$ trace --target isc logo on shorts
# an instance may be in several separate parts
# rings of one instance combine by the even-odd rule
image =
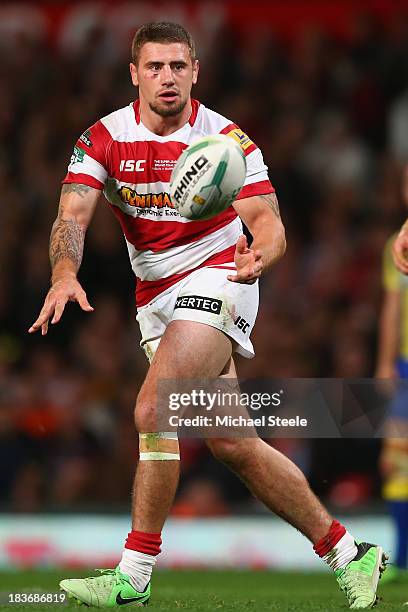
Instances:
[[[220,314],[222,305],[222,301],[217,299],[200,296],[186,296],[177,298],[175,308],[182,308],[195,309],[216,314]]]
[[[239,315],[235,321],[234,320],[234,325],[235,325],[245,334],[246,334],[250,326],[250,324],[244,319],[240,316]]]

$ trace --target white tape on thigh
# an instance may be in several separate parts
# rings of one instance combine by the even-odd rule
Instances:
[[[180,460],[178,437],[176,432],[159,432],[155,433],[145,433],[139,434],[139,459],[142,461],[155,461],[176,460]]]

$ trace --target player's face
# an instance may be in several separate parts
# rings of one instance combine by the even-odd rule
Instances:
[[[183,111],[189,99],[192,86],[197,82],[198,72],[198,60],[192,61],[188,46],[183,43],[158,43],[148,42],[143,45],[140,52],[138,65],[130,64],[133,85],[139,86],[139,97],[147,102],[151,110],[162,117],[168,117],[177,115]]]

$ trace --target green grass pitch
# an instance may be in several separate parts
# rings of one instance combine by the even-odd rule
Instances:
[[[346,611],[348,607],[344,596],[339,590],[332,574],[312,574],[268,571],[214,571],[198,570],[194,571],[162,570],[155,572],[154,577],[151,602],[147,608],[148,612],[177,610],[222,612],[243,611],[249,612],[272,611],[290,612],[301,611]],[[8,605],[4,603],[7,592],[27,592],[31,589],[39,589],[43,592],[58,592],[58,580],[67,577],[79,577],[95,573],[79,572],[25,571],[27,572],[0,573],[0,589],[1,597],[0,610],[31,610],[35,612],[49,612],[82,609],[75,604],[63,605],[56,604],[46,605],[42,604]],[[395,610],[404,610],[403,604],[408,600],[408,582],[397,584],[385,584],[379,588],[380,601],[376,608],[377,612]]]

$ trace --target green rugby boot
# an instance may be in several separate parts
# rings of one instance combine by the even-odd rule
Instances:
[[[121,572],[118,566],[116,569],[96,570],[101,574],[97,576],[81,579],[65,579],[60,582],[60,588],[67,593],[69,598],[87,606],[104,607],[138,606],[147,605],[150,597],[150,581],[143,592],[139,592],[131,585],[129,576]]]
[[[345,593],[351,609],[364,609],[371,608],[377,603],[377,596],[376,594],[378,582],[382,572],[385,570],[387,558],[380,546],[362,542],[357,545],[358,551],[356,557],[343,569],[336,570],[335,573],[340,587]]]

